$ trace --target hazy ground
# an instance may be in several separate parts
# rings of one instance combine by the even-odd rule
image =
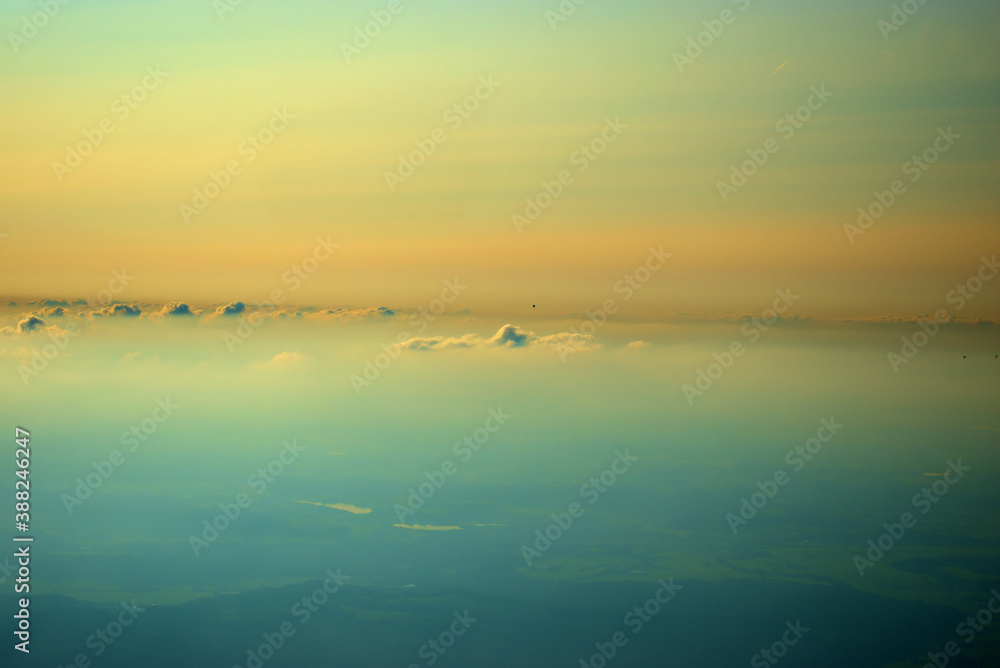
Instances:
[[[42,332],[1,341],[5,412],[32,437],[33,624],[31,665],[70,664],[80,652],[99,666],[246,666],[249,652],[287,621],[296,629],[266,666],[442,665],[579,666],[621,631],[627,640],[608,665],[751,665],[795,623],[809,629],[780,662],[789,666],[920,666],[952,640],[962,649],[950,665],[995,665],[1000,624],[986,624],[968,643],[955,627],[989,603],[1000,583],[1000,542],[996,335],[989,327],[951,326],[895,372],[886,357],[916,325],[783,323],[751,341],[738,323],[608,324],[574,354],[542,341],[581,322],[525,317],[518,332],[535,332],[519,346],[488,343],[504,322],[448,315],[421,336],[478,337],[472,346],[404,351],[367,384],[351,383],[409,325],[399,316],[350,323],[297,318],[268,321],[230,353],[222,334],[235,331],[238,318],[94,319],[26,385],[17,371],[48,340]],[[854,560],[909,510],[917,522],[861,575]],[[117,619],[122,601],[146,608],[99,657],[92,634]],[[683,392],[736,340],[747,348],[700,396]],[[347,583],[306,619],[295,603],[315,592],[330,569]],[[443,655],[425,647],[465,611],[476,620]],[[670,602],[640,625],[627,615],[672,581],[679,586]],[[915,498],[958,461],[965,469],[934,503]],[[771,496],[745,523],[730,525],[761,482]],[[565,518],[573,502],[582,510],[548,547],[535,532]],[[812,454],[797,454],[825,421],[837,432]],[[115,456],[120,464],[92,490],[85,479]],[[238,518],[218,520],[223,505],[242,502]],[[787,484],[768,485],[780,468]],[[224,527],[215,538],[204,521]],[[425,499],[409,498],[424,483]]]

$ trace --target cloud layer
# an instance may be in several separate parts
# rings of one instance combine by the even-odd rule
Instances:
[[[533,346],[546,346],[551,347],[568,346],[578,350],[585,350],[597,347],[593,336],[572,332],[561,332],[553,335],[541,336],[512,324],[505,324],[490,338],[483,338],[477,334],[472,333],[457,337],[414,337],[396,344],[400,348],[406,350],[433,351],[452,349],[485,348],[523,348]]]

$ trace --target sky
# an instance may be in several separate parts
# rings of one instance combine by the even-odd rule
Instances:
[[[1000,194],[1000,5],[994,0],[707,0],[142,0],[8,0],[0,8],[0,393],[9,429],[30,432],[35,656],[24,665],[70,665],[112,607],[131,601],[151,609],[101,661],[106,666],[238,665],[327,569],[343,568],[353,580],[268,666],[351,665],[412,665],[425,641],[467,607],[484,620],[440,665],[604,665],[595,653],[663,580],[684,584],[677,603],[615,659],[617,665],[659,665],[666,651],[681,665],[761,665],[760,653],[797,619],[814,629],[784,665],[918,668],[1000,589],[997,435]],[[933,484],[940,502],[866,571],[856,561]],[[1000,623],[962,647],[968,665],[998,666]],[[588,505],[547,549],[541,541],[572,503]],[[10,603],[9,568],[0,558],[0,608]],[[614,474],[592,506],[584,490]],[[800,471],[788,457],[804,448],[813,455]],[[3,476],[0,498],[13,499],[15,476]],[[729,517],[757,508],[738,532]],[[281,466],[260,490],[261,466]]]
[[[556,2],[478,2],[389,3],[172,1],[68,3],[36,31],[24,27],[39,5],[19,0],[0,9],[5,94],[0,105],[7,129],[0,143],[1,275],[7,299],[91,298],[122,268],[135,277],[118,299],[203,303],[262,300],[325,238],[340,246],[293,295],[300,304],[420,307],[456,276],[470,286],[462,306],[498,316],[536,307],[552,314],[590,309],[657,246],[673,257],[628,307],[631,317],[655,319],[678,313],[758,312],[777,288],[802,291],[797,313],[821,319],[908,317],[931,312],[996,249],[998,60],[993,32],[1000,10],[994,2],[927,3],[891,31],[892,3],[586,2],[567,17]],[[735,166],[763,153],[767,159],[738,188],[727,189]],[[973,319],[996,316],[997,292],[988,291],[964,312]],[[878,207],[877,192],[895,201],[864,230],[856,230],[860,208]],[[385,24],[366,42],[358,37],[375,13]],[[403,178],[399,163],[414,153],[421,164]],[[936,161],[922,170],[911,161],[930,148]],[[792,124],[781,119],[798,112],[809,120]],[[562,190],[548,205],[545,185]],[[540,216],[526,219],[541,194]]]

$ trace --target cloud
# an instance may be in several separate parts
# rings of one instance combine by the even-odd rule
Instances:
[[[62,300],[57,300],[47,299],[45,300],[39,300],[28,302],[27,301],[27,305],[32,306],[54,307],[59,306],[67,307],[71,305],[68,301]]]
[[[644,341],[639,340],[628,343],[625,347],[626,349],[633,350],[644,350],[650,348],[651,343]]]
[[[297,352],[289,351],[285,351],[275,356],[271,361],[273,363],[282,364],[302,362],[310,358]]]
[[[528,343],[529,337],[533,337],[533,333],[521,330],[517,326],[510,324],[506,324],[489,340],[489,343],[496,345],[515,347],[522,347]]]
[[[202,318],[211,318],[231,316],[258,319],[279,319],[302,317],[325,321],[355,321],[396,317],[399,312],[384,306],[360,307],[350,306],[327,308],[312,306],[286,306],[282,307],[238,301],[201,307],[182,301],[129,303],[113,302],[109,304],[92,304],[90,311],[75,312],[74,305],[88,306],[85,300],[72,301],[47,299],[33,301],[26,304],[37,309],[34,313],[42,317],[65,317],[144,316],[154,318],[169,316],[192,316]],[[12,299],[7,306],[18,306]]]
[[[461,527],[455,526],[445,526],[425,525],[413,524],[415,525],[397,524],[393,524],[394,527],[404,528],[413,530],[430,531],[444,531],[461,530]]]
[[[556,334],[537,338],[532,341],[532,343],[553,347],[568,347],[580,352],[590,350],[594,350],[600,348],[600,344],[597,344],[593,335],[586,335],[574,332],[561,332]]]
[[[340,510],[353,514],[369,514],[373,512],[371,508],[360,507],[348,504],[339,503],[333,504],[325,504],[317,502],[303,501],[294,501],[296,503]]]
[[[7,326],[0,328],[0,337],[12,337],[36,335],[44,332],[48,333],[50,337],[56,337],[66,335],[66,330],[54,325],[47,325],[43,319],[33,314],[29,314],[23,319],[19,321],[15,327]]]
[[[578,350],[584,350],[596,348],[593,336],[570,332],[562,332],[545,336],[537,336],[534,332],[522,329],[512,324],[506,324],[487,340],[476,334],[468,334],[458,337],[415,337],[399,343],[396,347],[406,350],[432,351],[450,349],[481,348],[523,348],[531,346],[546,346],[553,347],[568,346]]]
[[[31,332],[46,325],[45,321],[41,318],[34,315],[31,315],[17,323],[17,331],[22,334]]]
[[[172,302],[165,304],[160,314],[166,316],[190,316],[194,314],[188,304],[181,302]]]
[[[298,314],[309,317],[313,319],[326,320],[359,320],[373,318],[392,317],[396,315],[395,311],[383,306],[378,307],[339,307],[331,309],[322,309],[318,310],[303,308],[299,309]]]
[[[328,504],[327,507],[340,510],[354,514],[369,514],[373,512],[371,508],[360,507],[348,504],[337,503],[335,504]]]
[[[98,311],[93,311],[90,315],[99,316],[120,316],[135,317],[140,316],[142,312],[140,306],[119,303],[104,307]]]
[[[404,350],[420,350],[424,351],[435,350],[441,350],[459,348],[470,348],[485,345],[486,341],[474,334],[467,334],[459,338],[449,337],[415,337],[399,343],[397,347]]]
[[[245,311],[246,305],[241,301],[236,301],[220,307],[216,311],[216,315],[237,315]]]

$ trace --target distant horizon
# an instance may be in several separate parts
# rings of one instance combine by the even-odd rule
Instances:
[[[187,306],[192,310],[184,316],[222,316],[231,317],[257,311],[278,315],[321,315],[340,311],[345,318],[384,317],[389,318],[427,312],[428,306],[391,306],[384,304],[361,306],[354,304],[314,304],[292,303],[273,305],[265,301],[228,300],[200,302],[178,299],[151,301],[139,299],[116,299],[105,302],[73,298],[33,297],[25,298],[0,297],[0,310],[14,308],[33,308],[27,314],[44,315],[43,309],[58,307],[84,307],[99,309],[117,305],[137,306],[145,310],[136,316],[164,315],[162,310],[169,305]],[[821,318],[805,313],[790,311],[777,316],[776,322],[801,325],[876,324],[894,325],[914,323],[926,320],[935,320],[941,324],[958,325],[1000,325],[1000,316],[993,318],[948,314],[938,317],[933,312],[828,318]],[[761,311],[746,310],[741,312],[665,312],[645,315],[634,313],[614,318],[619,323],[703,324],[737,322],[747,319],[761,317]],[[434,315],[441,317],[488,317],[492,318],[517,317],[530,319],[549,318],[556,319],[587,318],[587,311],[538,309],[537,305],[528,305],[519,310],[489,310],[475,311],[469,308],[442,311]],[[240,303],[245,310],[227,313],[222,310]],[[88,315],[82,311],[74,313],[68,311],[55,317]]]

